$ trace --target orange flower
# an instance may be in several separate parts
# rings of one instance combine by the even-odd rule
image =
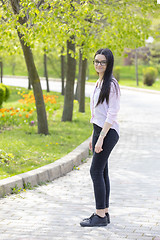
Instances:
[[[1,108],[3,109],[0,109],[0,112],[4,113],[6,109],[5,108]]]
[[[22,117],[22,114],[19,114],[19,117]]]
[[[26,118],[29,118],[29,114],[26,114]]]
[[[2,114],[2,117],[5,117],[5,114]]]

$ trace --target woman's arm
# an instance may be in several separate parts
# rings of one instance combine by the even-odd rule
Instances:
[[[104,150],[102,148],[104,138],[107,134],[112,125],[116,119],[117,118],[117,114],[120,108],[120,92],[118,87],[118,95],[116,92],[114,84],[112,82],[111,87],[111,91],[110,91],[108,107],[107,117],[102,130],[95,146],[95,152],[98,153]]]
[[[102,148],[103,142],[103,141],[108,132],[112,125],[113,124],[111,124],[107,122],[105,122],[102,130],[101,131],[100,135],[95,146],[95,152],[98,153],[104,150]]]

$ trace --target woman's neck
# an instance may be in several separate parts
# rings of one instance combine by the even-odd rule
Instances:
[[[99,81],[102,82],[103,80],[103,78],[104,74],[100,74],[99,72]]]

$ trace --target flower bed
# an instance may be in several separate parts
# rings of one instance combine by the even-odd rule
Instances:
[[[1,118],[0,124],[0,128],[3,127],[7,127],[12,125],[19,126],[22,124],[28,124],[31,126],[35,125],[37,121],[36,111],[35,100],[34,96],[32,91],[29,91],[29,93],[27,93],[24,91],[22,92],[18,92],[18,94],[22,97],[19,101],[18,99],[18,107],[2,108],[0,110],[0,120]],[[54,111],[55,110],[60,108],[59,104],[57,104],[57,100],[58,96],[54,95],[46,94],[43,95],[46,108],[47,116],[49,119],[52,115]]]

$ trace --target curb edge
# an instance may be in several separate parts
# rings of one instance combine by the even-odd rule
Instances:
[[[42,183],[46,182],[50,182],[57,178],[64,176],[64,175],[73,170],[73,168],[78,166],[83,163],[82,159],[86,159],[89,155],[89,148],[88,148],[90,137],[82,143],[71,152],[66,155],[58,160],[52,163],[43,166],[33,170],[23,173],[10,177],[0,180],[0,198],[12,193],[12,189],[16,186],[19,188],[23,189],[24,188],[24,184],[26,184],[30,183],[32,187],[33,187]]]

